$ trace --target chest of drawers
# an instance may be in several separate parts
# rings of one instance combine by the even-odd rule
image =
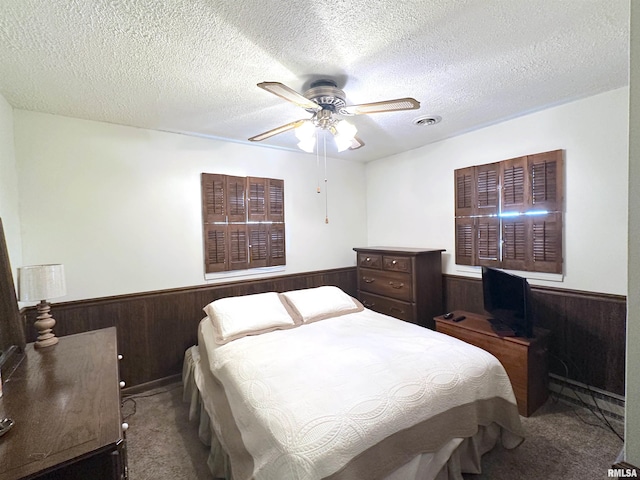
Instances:
[[[433,317],[442,313],[443,303],[442,280],[441,253],[444,249],[427,249],[392,247],[363,247],[354,249],[357,254],[358,299],[368,308],[400,319],[434,329]]]

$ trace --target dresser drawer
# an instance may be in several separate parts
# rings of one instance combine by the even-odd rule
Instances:
[[[404,272],[405,273],[411,273],[411,259],[407,257],[398,256],[394,256],[384,255],[382,260],[383,268],[384,270]]]
[[[382,268],[382,255],[378,254],[374,254],[358,253],[358,267],[374,268],[378,268],[378,269]]]
[[[435,325],[433,318],[443,313],[442,266],[441,249],[369,246],[355,249],[357,270],[357,293],[368,299],[367,295],[376,295],[374,310],[433,329]],[[406,316],[406,303],[411,306],[412,318]],[[384,300],[391,302],[384,307],[380,302]],[[404,310],[403,314],[395,309]]]
[[[361,268],[359,271],[358,285],[360,290],[389,297],[396,299],[407,301],[413,301],[413,292],[411,275],[405,273],[392,271],[376,270]]]
[[[414,305],[408,302],[401,301],[379,296],[365,292],[359,291],[358,296],[360,300],[365,307],[375,311],[381,313],[406,321],[413,323],[416,323],[416,319]]]

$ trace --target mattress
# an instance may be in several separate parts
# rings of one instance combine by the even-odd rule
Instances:
[[[216,475],[237,480],[377,479],[400,480],[443,478],[461,478],[461,472],[479,473],[481,455],[500,440],[505,447],[514,449],[523,439],[519,415],[510,382],[501,364],[489,353],[448,336],[365,309],[361,311],[292,328],[241,338],[222,345],[216,343],[212,323],[207,316],[199,325],[198,346],[190,350],[185,358],[185,391],[192,404],[193,415],[201,418],[201,438],[212,445],[210,467]]]

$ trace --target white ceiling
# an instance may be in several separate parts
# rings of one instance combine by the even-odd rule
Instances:
[[[246,142],[249,137],[312,114],[255,86],[260,81],[278,81],[302,93],[313,79],[332,78],[346,92],[348,105],[411,96],[421,102],[421,109],[350,117],[366,146],[358,150],[327,154],[362,161],[385,157],[526,113],[628,85],[629,0],[300,0],[293,2],[285,0],[1,0],[0,5],[0,93],[15,108],[173,132],[180,132]],[[290,131],[260,142],[267,146],[297,150],[294,133]],[[429,127],[413,125],[412,121],[422,115],[441,115],[441,123]]]

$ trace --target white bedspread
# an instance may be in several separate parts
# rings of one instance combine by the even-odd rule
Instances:
[[[451,337],[370,311],[364,311],[293,328],[242,338],[223,345],[215,344],[211,328],[203,321],[201,335],[211,371],[223,387],[243,444],[253,460],[251,476],[257,480],[322,479],[338,472],[356,457],[395,434],[428,421],[457,407],[480,401],[499,398],[515,406],[515,400],[509,380],[501,364],[491,354]],[[425,440],[422,451],[436,451],[453,437],[468,436],[469,426],[452,423],[450,436],[434,430],[433,441]]]

